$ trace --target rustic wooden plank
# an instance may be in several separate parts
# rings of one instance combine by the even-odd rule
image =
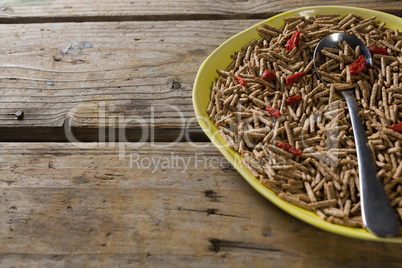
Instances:
[[[398,267],[402,260],[402,245],[358,240],[331,234],[308,225],[288,215],[268,202],[254,191],[209,143],[196,143],[191,146],[187,143],[146,143],[138,148],[131,148],[137,144],[127,143],[110,144],[94,143],[73,144],[69,143],[0,143],[0,168],[2,175],[0,179],[0,266],[44,266],[59,267],[84,265],[102,267],[134,265],[141,267],[157,266],[172,267],[202,267],[211,266],[234,267],[250,265],[257,267],[368,267]],[[157,159],[166,159],[166,166],[155,169]],[[189,164],[186,170],[175,161]]]
[[[0,48],[0,139],[4,141],[11,139],[18,140],[64,140],[64,124],[74,127],[74,134],[82,140],[96,140],[109,134],[109,128],[121,128],[125,130],[113,135],[121,138],[124,133],[127,139],[138,140],[143,136],[141,131],[144,126],[149,129],[149,140],[153,131],[157,140],[176,140],[186,128],[198,129],[192,105],[192,87],[198,68],[206,57],[225,40],[240,31],[258,22],[260,20],[240,20],[238,21],[188,21],[142,22],[73,23],[12,25],[0,25],[0,33],[3,37],[5,45]],[[18,111],[22,111],[26,114],[23,120],[17,120],[14,114]],[[24,131],[32,127],[33,131]]]
[[[18,23],[54,21],[72,21],[141,20],[167,20],[210,19],[234,19],[257,18],[265,18],[278,13],[301,7],[312,5],[342,5],[367,8],[383,11],[398,15],[402,15],[402,6],[396,1],[384,1],[380,2],[376,0],[360,1],[356,0],[345,2],[341,2],[333,0],[322,1],[290,1],[282,0],[266,1],[262,0],[246,1],[217,1],[205,0],[201,1],[183,0],[146,1],[140,0],[127,1],[123,0],[112,1],[110,0],[101,0],[97,1],[96,6],[91,0],[75,0],[66,2],[61,0],[34,0],[30,1],[22,0],[4,0],[0,2],[0,22],[9,22]]]

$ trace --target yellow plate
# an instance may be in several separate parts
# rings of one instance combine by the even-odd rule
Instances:
[[[387,242],[402,243],[402,236],[387,238],[378,237],[361,228],[354,228],[333,224],[325,221],[320,218],[314,213],[298,207],[282,200],[274,193],[258,181],[245,167],[240,164],[240,155],[232,149],[227,147],[225,143],[219,134],[217,129],[207,115],[206,110],[209,102],[212,83],[218,76],[216,69],[226,69],[233,60],[229,57],[238,51],[247,43],[253,39],[259,38],[256,28],[262,23],[266,23],[278,27],[283,26],[285,17],[302,16],[311,17],[318,14],[339,13],[342,17],[350,13],[355,13],[364,17],[370,17],[374,15],[382,22],[386,22],[388,28],[402,30],[402,19],[392,15],[376,11],[361,8],[337,6],[313,6],[293,10],[277,15],[259,23],[237,34],[222,44],[204,61],[199,70],[196,77],[193,92],[193,103],[199,124],[203,130],[212,142],[236,169],[250,185],[262,195],[276,205],[288,213],[312,225],[325,230],[342,235],[362,239]]]

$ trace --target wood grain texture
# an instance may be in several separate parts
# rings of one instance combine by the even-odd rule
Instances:
[[[2,175],[0,179],[0,266],[29,266],[54,267],[79,266],[96,267],[125,266],[147,267],[151,266],[178,267],[209,267],[213,266],[228,267],[290,267],[398,267],[402,260],[402,245],[358,240],[331,234],[308,225],[284,213],[255,192],[209,143],[197,143],[191,146],[187,143],[159,143],[155,145],[147,143],[136,149],[132,143],[107,144],[93,143],[74,144],[70,143],[0,143],[0,168]],[[145,168],[152,159],[169,159],[171,166],[155,169],[153,164]],[[189,163],[185,173],[173,159]]]
[[[240,20],[238,21],[179,21],[157,22],[127,22],[35,24],[0,25],[0,33],[6,38],[5,45],[0,48],[0,130],[4,130],[1,136],[3,141],[10,137],[20,140],[28,140],[35,139],[24,128],[41,128],[47,139],[63,139],[64,125],[75,127],[77,135],[93,141],[99,136],[99,132],[91,133],[89,129],[110,128],[125,128],[124,133],[112,134],[118,137],[127,133],[127,139],[141,139],[144,125],[161,137],[170,136],[170,140],[176,139],[184,128],[195,129],[199,126],[196,122],[192,104],[192,86],[199,67],[205,58],[224,41],[238,32],[258,22],[258,20]],[[14,113],[20,110],[26,113],[23,120],[17,120]],[[104,133],[109,134],[109,130],[100,130]]]
[[[96,4],[89,0],[75,0],[66,2],[61,0],[34,0],[30,1],[22,0],[4,0],[0,2],[0,22],[11,22],[16,23],[60,21],[85,21],[138,20],[168,20],[211,19],[234,19],[265,18],[278,13],[301,7],[320,5],[342,5],[360,7],[383,11],[398,15],[402,15],[401,11],[402,7],[399,1],[395,0],[384,1],[379,4],[377,0],[359,1],[355,0],[346,2],[334,1],[300,1],[272,0],[268,1],[260,0],[226,0],[222,1],[200,0],[196,1],[192,0],[175,0],[151,1],[135,0],[131,1],[119,0],[115,1],[109,0],[101,0],[96,2]]]

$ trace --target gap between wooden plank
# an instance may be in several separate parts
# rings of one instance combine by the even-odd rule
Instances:
[[[145,136],[141,129],[126,129],[106,128],[102,130],[98,128],[93,128],[71,127],[71,133],[66,134],[64,127],[15,127],[11,128],[5,127],[0,127],[0,142],[140,142],[209,142],[208,138],[200,128],[193,128],[189,129],[184,132],[179,129],[175,129],[163,128],[154,130],[153,134],[150,133]]]
[[[83,16],[69,16],[47,17],[23,16],[25,17],[4,17],[0,18],[0,24],[20,24],[43,23],[54,23],[83,22],[119,22],[142,21],[184,21],[195,20],[199,21],[206,20],[231,20],[254,19],[259,19],[263,20],[281,13],[283,12],[260,12],[262,13],[226,14],[177,14],[155,15],[127,15]],[[397,16],[402,17],[402,10],[390,10],[377,10],[380,11]]]
[[[0,24],[19,24],[42,23],[57,23],[80,22],[119,22],[142,21],[168,21],[209,20],[228,20],[251,19],[266,19],[280,13],[281,12],[269,12],[265,13],[239,14],[230,15],[224,14],[183,14],[161,15],[135,15],[103,16],[78,16],[46,17],[18,17],[0,18]]]

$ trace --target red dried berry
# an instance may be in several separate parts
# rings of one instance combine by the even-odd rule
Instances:
[[[286,81],[286,85],[290,85],[294,83],[298,82],[303,79],[303,77],[307,74],[304,72],[298,72],[300,73],[296,73],[288,77]]]
[[[376,46],[372,46],[368,48],[369,50],[371,55],[378,54],[384,55],[388,55],[388,53],[386,49],[381,47]]]
[[[292,96],[287,98],[286,100],[286,104],[291,105],[295,105],[299,104],[302,99],[301,95],[297,94],[299,95]]]
[[[402,122],[399,123],[395,124],[393,124],[393,125],[388,128],[391,129],[395,131],[402,132]]]
[[[293,146],[289,144],[284,142],[279,142],[281,143],[278,143],[277,147],[282,149],[283,150],[291,153],[296,156],[302,154],[302,150],[298,149]]]
[[[292,35],[292,37],[287,41],[286,48],[287,51],[290,52],[297,46],[300,41],[300,31],[296,30]]]
[[[268,106],[266,107],[266,111],[267,111],[273,116],[276,118],[279,118],[281,115],[281,113],[276,109],[272,107]]]
[[[270,70],[266,69],[263,73],[261,77],[261,79],[266,80],[264,81],[270,82],[274,81],[276,79],[276,75],[275,72],[274,72]]]
[[[237,79],[241,85],[246,86],[247,86],[247,84],[243,78],[239,76],[236,76]]]
[[[358,59],[350,65],[350,73],[353,74],[358,74],[363,71],[366,65],[366,58],[362,55],[360,55]]]

